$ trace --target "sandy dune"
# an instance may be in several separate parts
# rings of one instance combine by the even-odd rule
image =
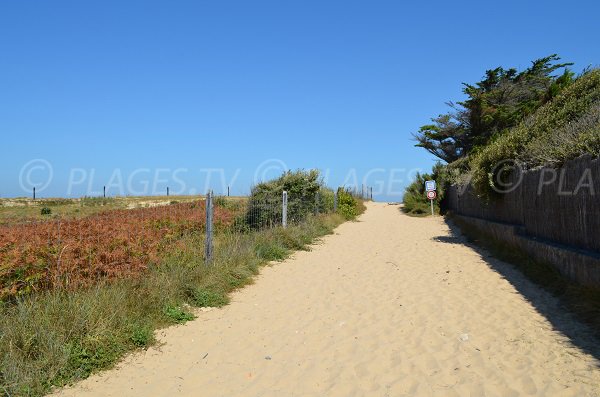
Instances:
[[[163,346],[130,356],[114,370],[104,372],[58,393],[67,396],[475,396],[600,396],[600,368],[593,356],[599,357],[594,340],[586,336],[585,330],[564,313],[553,299],[526,281],[508,266],[482,254],[451,233],[441,218],[409,218],[398,211],[399,207],[373,203],[358,222],[344,224],[311,251],[296,253],[293,259],[264,269],[255,284],[236,293],[229,307],[202,312],[194,322],[160,331]]]

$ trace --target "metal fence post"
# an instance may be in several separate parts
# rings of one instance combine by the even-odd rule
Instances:
[[[317,192],[315,196],[315,214],[318,215],[319,215],[320,211],[320,192]]]
[[[285,229],[287,226],[287,219],[288,199],[288,195],[287,191],[283,191],[282,198],[282,225]]]
[[[338,204],[338,191],[336,191],[334,192],[334,196],[333,211],[336,212],[337,212]]]
[[[206,197],[205,207],[206,209],[206,230],[205,253],[205,260],[207,263],[211,261],[213,256],[213,244],[212,240],[213,236],[213,195],[212,191],[209,191]]]

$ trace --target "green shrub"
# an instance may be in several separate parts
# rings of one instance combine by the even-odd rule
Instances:
[[[154,341],[154,335],[153,331],[151,327],[147,325],[141,325],[137,324],[132,327],[131,336],[131,341],[134,346],[141,348],[147,347],[151,345]]]
[[[319,213],[327,213],[333,211],[334,205],[334,195],[335,197],[334,191],[328,188],[322,187],[319,192],[318,195],[317,205]]]
[[[267,226],[281,224],[282,216],[282,193],[287,190],[288,198],[288,210],[287,214],[288,222],[299,222],[306,219],[309,215],[327,211],[333,208],[332,192],[324,186],[318,170],[299,170],[294,172],[290,171],[286,172],[279,178],[259,184],[252,189],[247,208],[246,221],[251,228],[261,228]]]
[[[359,201],[348,191],[342,188],[339,188],[337,194],[338,192],[338,207],[337,212],[341,215],[347,220],[351,220],[357,217],[360,212],[359,205]]]
[[[184,323],[192,320],[195,318],[194,315],[182,309],[181,307],[172,305],[167,305],[164,310],[164,314],[171,320],[176,323]]]
[[[42,216],[43,215],[51,215],[52,213],[52,212],[51,208],[47,207],[42,207],[40,212]]]

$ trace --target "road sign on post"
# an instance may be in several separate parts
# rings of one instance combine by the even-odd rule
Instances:
[[[431,211],[433,217],[434,215],[434,206],[433,201],[436,197],[437,196],[436,191],[436,182],[433,180],[429,180],[425,182],[425,188],[427,197],[430,201],[431,207]]]

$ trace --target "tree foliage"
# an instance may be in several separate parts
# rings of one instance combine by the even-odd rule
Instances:
[[[492,139],[502,134],[508,129],[516,125],[533,112],[553,98],[574,81],[574,73],[567,68],[573,63],[559,63],[560,58],[555,54],[533,61],[531,66],[520,73],[514,68],[506,69],[499,67],[486,71],[484,78],[475,84],[464,84],[463,93],[468,97],[464,101],[448,104],[452,111],[432,119],[433,123],[422,126],[414,136],[417,142],[416,146],[424,148],[437,157],[449,163],[461,158],[489,143]],[[556,72],[562,69],[562,74]]]

